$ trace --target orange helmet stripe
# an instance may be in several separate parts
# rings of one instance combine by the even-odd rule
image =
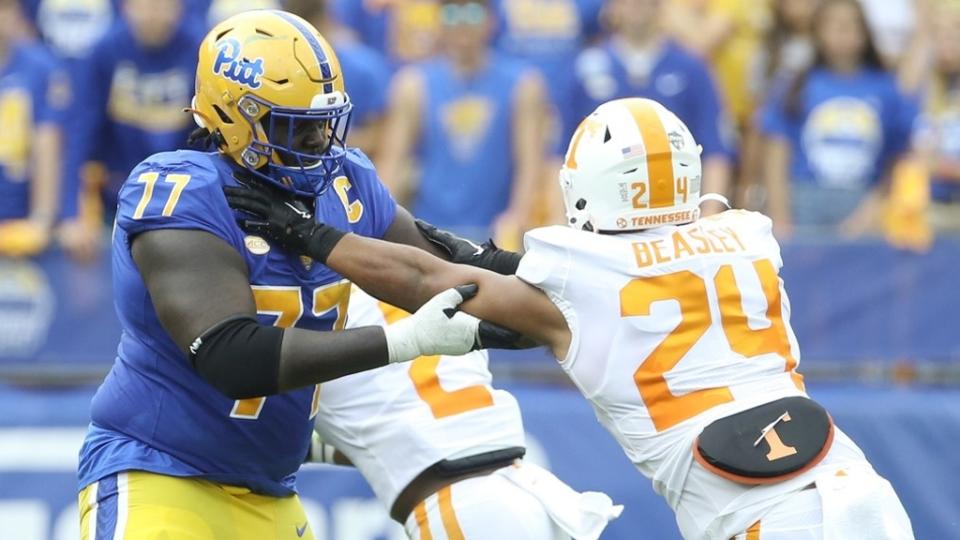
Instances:
[[[576,151],[580,141],[586,129],[585,130],[586,119],[584,119],[577,129],[572,141],[567,155],[567,159],[565,164],[566,168],[575,170],[577,167],[577,163],[575,157]]]
[[[624,104],[630,111],[640,131],[645,148],[650,198],[650,208],[660,208],[672,206],[675,201],[673,158],[671,146],[663,123],[654,107],[639,100],[624,100]]]

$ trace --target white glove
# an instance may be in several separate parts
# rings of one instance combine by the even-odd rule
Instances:
[[[466,299],[476,294],[476,285],[467,285],[445,290],[432,298],[411,316],[386,327],[385,332],[390,362],[406,362],[425,355],[461,355],[479,347],[479,319],[455,309]]]

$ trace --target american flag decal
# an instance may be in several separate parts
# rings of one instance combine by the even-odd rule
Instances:
[[[643,154],[643,146],[638,144],[629,146],[622,149],[623,158],[628,159]]]

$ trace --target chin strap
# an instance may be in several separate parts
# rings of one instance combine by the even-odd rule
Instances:
[[[707,193],[700,196],[699,205],[706,201],[715,201],[720,203],[724,205],[727,209],[731,209],[732,207],[727,197],[721,194],[717,193]]]

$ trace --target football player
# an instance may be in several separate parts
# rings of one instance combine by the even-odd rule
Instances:
[[[428,354],[468,352],[477,340],[478,321],[454,309],[466,292],[447,290],[410,318],[386,328],[378,326],[342,331],[346,318],[351,285],[328,267],[240,229],[222,191],[224,185],[260,185],[288,197],[284,203],[302,217],[319,219],[359,234],[417,243],[429,250],[409,215],[395,204],[362,153],[343,146],[352,109],[336,57],[324,39],[302,19],[281,11],[253,11],[231,17],[212,29],[200,46],[193,111],[214,151],[180,151],[155,154],[135,167],[121,189],[113,240],[113,273],[117,310],[123,328],[116,362],[92,401],[90,429],[80,452],[79,476],[82,539],[123,538],[313,538],[295,491],[295,473],[307,454],[318,404],[318,382]],[[302,223],[294,226],[304,240],[318,241]]]
[[[700,149],[684,124],[661,104],[647,99],[629,98],[605,103],[584,119],[571,141],[560,177],[570,227],[546,227],[526,233],[524,257],[514,254],[515,277],[443,261],[418,250],[321,227],[323,234],[341,237],[323,250],[306,252],[384,300],[413,310],[437,291],[467,281],[479,284],[481,293],[463,307],[466,311],[512,328],[547,345],[629,457],[674,510],[681,534],[688,539],[913,538],[909,519],[890,484],[875,472],[854,442],[833,425],[828,414],[807,395],[797,368],[800,350],[789,323],[790,306],[778,273],[782,262],[769,217],[735,209],[700,220]],[[260,215],[259,229],[281,244],[290,242],[280,224],[294,218],[263,195],[246,189],[229,194],[232,205]],[[510,253],[488,253],[434,231],[433,236],[449,244],[456,262],[471,262],[509,274]]]
[[[423,356],[408,364],[387,366],[324,383],[315,427],[321,438],[311,454],[314,461],[336,462],[336,448],[363,474],[394,520],[403,524],[411,539],[534,540],[597,539],[608,521],[621,512],[604,493],[577,493],[546,470],[520,460],[525,452],[525,436],[519,407],[512,394],[492,387],[486,352],[478,351],[459,357]],[[350,298],[348,327],[390,324],[409,316],[400,309],[377,301],[356,287]]]

